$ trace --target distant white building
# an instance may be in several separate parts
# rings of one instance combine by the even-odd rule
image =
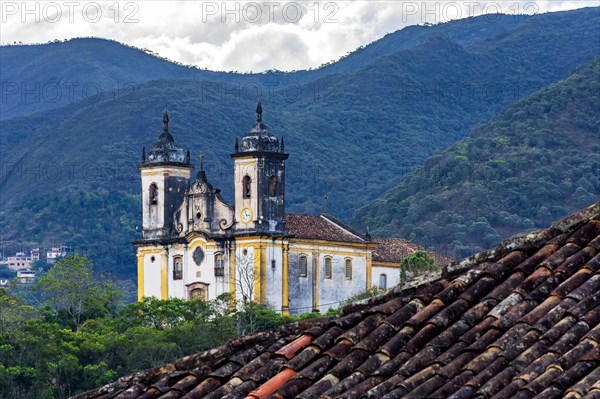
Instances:
[[[67,251],[65,246],[61,246],[59,247],[54,247],[47,251],[46,254],[46,258],[47,262],[52,264],[56,262],[59,258],[65,257],[67,255]]]
[[[35,248],[31,250],[30,255],[33,261],[38,260],[40,260],[40,256],[41,252],[40,248]]]
[[[36,275],[35,271],[30,269],[28,270],[21,270],[17,271],[17,281],[24,284],[33,283],[35,279]]]

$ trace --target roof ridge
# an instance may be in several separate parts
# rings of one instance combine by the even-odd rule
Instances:
[[[451,276],[462,272],[469,269],[474,265],[499,259],[510,251],[529,249],[533,247],[538,248],[540,244],[549,240],[559,235],[572,230],[578,225],[588,222],[596,217],[600,216],[600,198],[599,201],[591,205],[572,215],[566,217],[554,223],[547,228],[538,230],[509,237],[501,242],[495,247],[478,253],[458,261],[453,262],[443,268],[442,276]]]
[[[362,240],[366,242],[370,241],[368,240],[362,235],[344,223],[340,221],[332,216],[328,214],[321,214],[320,217],[326,220],[331,223],[336,225],[342,229]]]

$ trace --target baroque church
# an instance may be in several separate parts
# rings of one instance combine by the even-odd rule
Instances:
[[[386,288],[398,282],[401,260],[413,252],[423,249],[405,240],[393,238],[374,238],[354,231],[324,211],[321,215],[285,213],[286,161],[290,155],[285,150],[283,137],[280,141],[262,121],[262,106],[259,101],[256,110],[256,122],[240,141],[236,140],[232,157],[234,178],[234,203],[230,204],[221,196],[220,191],[209,182],[201,160],[198,172],[193,179],[190,152],[177,143],[169,130],[169,119],[166,111],[163,118],[163,131],[147,153],[144,147],[140,166],[142,189],[142,238],[134,243],[137,247],[138,299],[152,296],[162,299],[174,298],[211,300],[223,293],[231,293],[238,300],[252,300],[266,305],[285,314],[297,314],[315,311],[324,312],[350,297],[373,287]],[[439,263],[446,261],[443,257],[431,253]]]

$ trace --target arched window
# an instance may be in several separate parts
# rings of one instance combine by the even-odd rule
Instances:
[[[183,277],[183,269],[182,258],[183,257],[179,256],[174,257],[173,275],[173,279],[176,280],[181,280]]]
[[[158,188],[156,184],[157,183],[152,183],[149,188],[149,205],[157,205],[158,201]]]
[[[350,259],[346,259],[345,262],[344,273],[346,281],[347,280],[352,280],[352,260]]]
[[[299,257],[299,273],[300,277],[306,277],[307,275],[307,257],[304,255],[303,255]]]
[[[332,260],[330,257],[326,257],[324,260],[324,278],[327,279],[331,279],[332,277]]]
[[[251,197],[251,180],[250,176],[245,175],[242,181],[242,195],[244,199],[247,199]]]
[[[223,254],[216,254],[215,257],[215,268],[214,272],[215,276],[224,276],[224,261]]]
[[[387,289],[387,275],[385,274],[380,274],[379,279],[379,288],[382,289]]]
[[[275,197],[277,194],[277,180],[276,176],[272,175],[269,180],[269,196],[271,197]]]

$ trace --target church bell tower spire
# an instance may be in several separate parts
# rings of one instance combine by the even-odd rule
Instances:
[[[256,122],[250,130],[242,139],[240,143],[236,140],[235,151],[231,156],[234,161],[235,203],[236,231],[255,231],[279,233],[283,233],[285,228],[285,162],[289,155],[284,152],[283,145],[263,122],[263,113],[262,102],[259,98],[256,108]]]

